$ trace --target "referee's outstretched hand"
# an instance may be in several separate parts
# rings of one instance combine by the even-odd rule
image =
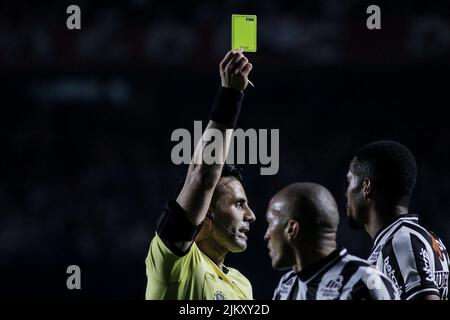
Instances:
[[[239,91],[243,91],[247,87],[248,83],[248,76],[253,66],[243,54],[241,49],[236,50],[232,50],[228,52],[220,64],[220,71],[221,81],[222,87],[235,89]]]

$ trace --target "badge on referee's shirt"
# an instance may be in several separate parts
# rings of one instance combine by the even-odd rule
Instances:
[[[220,291],[216,291],[214,294],[214,300],[226,300],[225,295]]]

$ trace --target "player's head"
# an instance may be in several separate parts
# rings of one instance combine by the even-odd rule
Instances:
[[[265,236],[265,239],[268,243],[269,254],[272,260],[272,267],[276,269],[292,268],[296,263],[294,253],[295,250],[301,250],[307,246],[314,247],[318,245],[324,238],[331,239],[334,243],[339,220],[339,216],[336,203],[330,192],[323,186],[313,183],[294,183],[280,190],[270,201],[266,215],[268,226]]]
[[[349,170],[347,175],[348,181],[348,187],[346,192],[347,202],[347,214],[349,218],[349,222],[352,227],[362,227],[367,221],[370,208],[388,208],[396,206],[408,207],[411,194],[415,184],[417,175],[417,168],[415,159],[411,152],[403,145],[394,141],[383,140],[368,144],[360,148],[356,153],[350,164]]]
[[[249,230],[249,224],[255,221],[255,216],[253,212],[249,207],[245,191],[242,184],[242,175],[238,167],[231,165],[225,165],[222,171],[221,177],[215,189],[203,228],[208,230],[208,236],[216,244],[228,251],[233,252],[241,252],[245,250],[247,246],[247,238],[246,234]]]

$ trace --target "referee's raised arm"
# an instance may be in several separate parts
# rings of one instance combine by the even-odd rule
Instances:
[[[200,140],[196,146],[194,154],[189,167],[183,187],[172,206],[186,217],[171,219],[172,225],[168,220],[158,223],[158,232],[162,240],[171,247],[175,247],[183,253],[189,249],[194,239],[196,231],[205,218],[216,186],[219,180],[228,152],[233,132],[239,115],[244,94],[243,93],[248,84],[248,76],[252,68],[251,64],[241,51],[232,50],[226,54],[219,66],[221,85],[210,115],[210,120]],[[216,150],[216,161],[212,164],[207,164],[203,157],[205,149],[211,141],[214,130],[217,134],[217,129],[223,135],[221,150]]]

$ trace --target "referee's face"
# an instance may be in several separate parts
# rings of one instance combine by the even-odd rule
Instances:
[[[286,227],[285,211],[286,211],[287,202],[276,198],[271,200],[269,207],[266,213],[266,218],[268,225],[268,227],[264,237],[267,242],[267,246],[269,251],[269,255],[272,261],[272,267],[275,269],[280,269],[291,268],[295,263],[290,246],[287,240],[285,231]]]
[[[220,179],[217,187],[219,194],[214,204],[212,215],[215,222],[213,231],[211,235],[220,246],[231,252],[241,252],[245,250],[247,246],[247,237],[246,233],[250,230],[250,224],[255,221],[255,215],[248,205],[247,198],[242,184],[235,178],[225,177]]]

